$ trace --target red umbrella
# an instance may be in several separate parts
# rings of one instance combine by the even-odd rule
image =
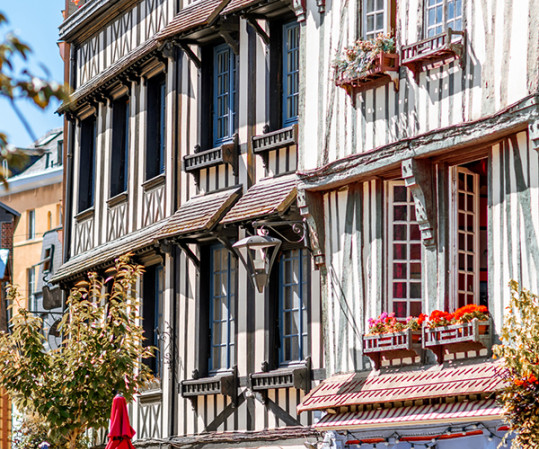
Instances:
[[[135,449],[131,442],[131,438],[135,435],[135,430],[130,426],[126,400],[122,395],[116,395],[113,400],[111,412],[111,419],[109,433],[108,437],[109,441],[105,449]]]

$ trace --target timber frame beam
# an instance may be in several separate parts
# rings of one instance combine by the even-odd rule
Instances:
[[[303,216],[307,225],[310,239],[310,246],[312,250],[314,262],[317,268],[321,269],[325,269],[325,240],[324,217],[324,211],[323,198],[321,193],[307,191],[302,189],[298,189],[297,196],[297,203],[299,207],[301,216]]]
[[[409,158],[401,162],[402,176],[406,186],[410,189],[414,199],[416,213],[416,217],[421,233],[423,244],[427,247],[435,246],[436,242],[436,203],[434,199],[433,166],[431,161],[427,159],[421,159]]]

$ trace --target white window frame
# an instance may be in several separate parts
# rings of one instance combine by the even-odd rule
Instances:
[[[468,295],[470,294],[469,290],[465,291],[459,288],[459,274],[469,276],[467,255],[474,255],[471,275],[473,276],[473,304],[479,304],[480,294],[480,228],[479,224],[480,188],[479,184],[480,178],[479,174],[475,173],[463,166],[454,166],[450,168],[450,179],[451,191],[450,205],[451,209],[450,220],[450,233],[451,265],[454,269],[451,269],[450,303],[453,310],[459,307],[458,296],[461,293]],[[458,188],[458,175],[461,173],[473,176],[473,211],[471,212],[466,209],[459,209],[458,201],[460,193],[468,195],[468,190],[462,190]],[[466,230],[459,230],[458,223],[458,217],[459,211],[464,213],[473,217],[473,229],[471,233]],[[471,235],[473,239],[473,248],[471,252],[467,247],[467,238],[464,239],[466,248],[459,248],[460,239],[458,235],[462,233],[466,236]],[[462,254],[465,260],[466,270],[461,272],[459,264],[459,255]]]
[[[364,40],[376,38],[379,33],[387,34],[389,27],[389,0],[383,0],[383,9],[376,8],[376,3],[380,0],[362,0],[362,36]],[[383,29],[376,29],[376,15],[381,12],[383,12]],[[367,33],[367,22],[368,16],[374,16],[374,20],[375,26],[374,30]],[[368,6],[369,2],[373,2],[373,9],[370,11],[368,11]]]
[[[395,280],[393,277],[393,263],[395,262],[393,250],[394,238],[394,211],[393,207],[395,203],[393,186],[402,186],[406,187],[404,180],[394,180],[386,182],[386,192],[387,219],[386,224],[387,246],[386,250],[388,263],[387,268],[387,300],[388,312],[393,312],[393,304],[395,301],[400,302],[406,302],[407,306],[406,318],[411,315],[410,306],[410,302],[420,300],[422,305],[422,312],[425,312],[424,293],[424,272],[423,268],[424,254],[422,241],[420,235],[418,240],[411,240],[408,234],[406,242],[408,246],[407,251],[407,257],[401,261],[406,262],[407,270],[406,277],[397,281],[402,282],[406,282],[406,298],[393,298],[393,284]],[[411,244],[419,244],[421,249],[421,255],[419,261],[411,260],[409,251]],[[411,278],[410,263],[419,263],[421,267],[421,276],[420,281]],[[421,298],[410,298],[410,283],[421,283]],[[412,195],[411,191],[407,189],[407,203],[411,208],[415,208],[415,204]],[[407,230],[409,233],[409,228],[410,224],[417,224],[417,219],[415,222],[409,219],[403,223],[407,223]]]
[[[455,15],[449,22],[447,18],[448,12],[448,3],[454,3],[456,8],[456,0],[436,0],[436,5],[429,5],[429,0],[425,0],[425,21],[424,19],[425,27],[425,38],[435,36],[444,32],[449,28],[460,32],[463,28],[463,22],[464,0],[461,0],[461,10],[459,15]],[[441,22],[436,22],[432,25],[429,21],[429,11],[439,6],[442,6],[442,18]],[[453,25],[449,25],[448,23],[454,24],[459,18],[462,26],[456,27]],[[441,27],[440,32],[435,32],[431,35],[429,31]]]

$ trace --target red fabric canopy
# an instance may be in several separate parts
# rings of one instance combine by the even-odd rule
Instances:
[[[131,442],[131,438],[135,435],[135,431],[130,425],[126,401],[124,397],[120,395],[116,395],[113,400],[111,412],[111,419],[109,433],[108,437],[109,441],[105,449],[135,449]]]

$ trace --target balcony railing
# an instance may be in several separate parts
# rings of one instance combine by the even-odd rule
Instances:
[[[450,60],[459,59],[462,66],[465,62],[464,52],[465,46],[465,31],[456,31],[448,28],[445,32],[409,45],[402,47],[402,57],[401,64],[409,68],[414,74],[417,77],[422,70],[427,66],[437,63],[444,63]]]
[[[292,388],[301,389],[305,391],[309,391],[311,376],[310,364],[307,360],[307,362],[288,367],[281,368],[276,370],[253,373],[250,376],[252,388],[255,391],[263,391],[271,389]]]
[[[294,125],[275,131],[252,137],[253,151],[256,153],[261,153],[286,147],[292,145],[296,145],[297,143],[298,126],[295,123]]]
[[[363,336],[363,354],[370,358],[376,370],[380,369],[384,360],[391,364],[398,360],[410,359],[414,362],[418,362],[422,354],[421,337],[421,331],[414,331],[408,329],[404,331],[384,334],[366,335]]]
[[[202,169],[225,163],[231,165],[235,175],[237,172],[239,151],[238,138],[237,133],[231,142],[223,144],[219,147],[203,151],[197,151],[193,154],[184,156],[184,171],[188,173],[194,173],[196,174]]]
[[[490,350],[492,344],[493,332],[492,319],[481,321],[474,318],[471,322],[454,324],[447,326],[430,328],[424,325],[422,330],[414,331],[407,329],[401,332],[369,335],[363,335],[363,354],[371,359],[375,369],[379,370],[384,361],[390,365],[398,363],[403,364],[407,359],[414,363],[420,362],[425,350],[431,351],[435,355],[437,363],[443,363],[446,355],[475,352],[475,356],[479,356],[481,351]]]
[[[465,353],[472,351],[479,351],[483,349],[490,349],[492,342],[492,324],[491,319],[484,321],[480,321],[475,319],[467,323],[462,323],[441,327],[429,328],[424,326],[423,333],[423,347],[433,352],[439,364],[444,362],[444,354]]]

